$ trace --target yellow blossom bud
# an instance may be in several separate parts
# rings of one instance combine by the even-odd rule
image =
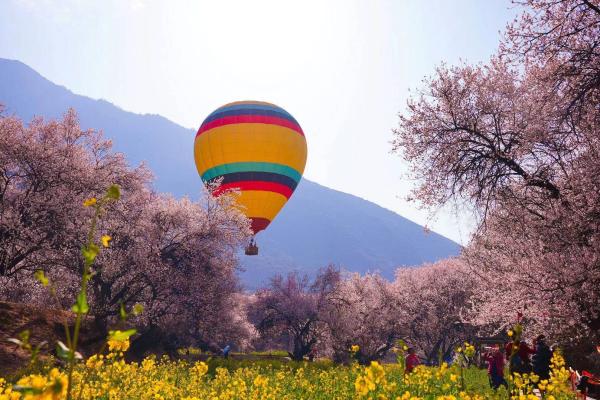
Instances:
[[[94,197],[91,198],[87,199],[83,202],[83,205],[86,207],[92,206],[97,204],[97,199]]]
[[[102,245],[105,247],[109,247],[109,242],[110,242],[112,238],[108,235],[103,235],[101,238]]]

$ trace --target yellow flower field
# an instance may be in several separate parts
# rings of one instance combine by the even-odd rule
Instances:
[[[397,364],[382,365],[376,362],[367,367],[355,365],[349,366],[336,366],[328,362],[304,363],[285,363],[277,361],[244,362],[218,359],[202,362],[173,361],[168,359],[147,358],[140,363],[125,363],[121,350],[127,346],[112,346],[113,351],[106,355],[94,355],[78,365],[73,374],[73,399],[316,399],[403,399],[485,399],[492,398],[537,399],[532,389],[536,381],[536,376],[518,376],[512,380],[510,395],[504,388],[495,393],[487,387],[485,371],[472,368],[461,371],[457,366],[426,367],[420,366],[411,374],[405,376]],[[22,377],[13,385],[0,378],[0,400],[17,399],[39,399],[52,400],[66,398],[67,374],[56,368],[49,368],[44,374],[35,374]],[[574,397],[568,386],[568,375],[562,357],[557,354],[553,359],[553,370],[551,380],[540,385],[546,399],[570,399]],[[461,372],[465,378],[465,386],[461,388]]]

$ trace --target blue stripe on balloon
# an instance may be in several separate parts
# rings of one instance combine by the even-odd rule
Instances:
[[[293,119],[292,115],[283,109],[277,106],[273,105],[260,104],[248,103],[243,104],[235,104],[228,106],[224,106],[217,109],[211,113],[208,117],[209,118],[214,114],[221,112],[233,110],[241,110],[246,109],[261,110],[276,111],[285,114],[289,118]]]

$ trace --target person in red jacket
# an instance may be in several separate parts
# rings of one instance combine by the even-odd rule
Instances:
[[[414,369],[414,368],[420,364],[420,362],[415,352],[414,348],[409,348],[408,351],[408,356],[406,357],[405,364],[405,373],[411,373]]]
[[[531,368],[530,355],[535,353],[535,350],[529,347],[526,342],[518,340],[507,344],[505,349],[506,353],[506,360],[509,361],[509,368],[511,373],[527,373],[531,372]]]
[[[493,389],[497,389],[501,385],[508,387],[507,383],[504,377],[504,368],[505,364],[504,355],[504,348],[498,345],[496,345],[483,355],[484,359],[488,364],[488,373],[490,385]]]

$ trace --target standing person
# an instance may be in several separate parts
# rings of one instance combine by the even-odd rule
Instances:
[[[415,352],[414,348],[409,348],[408,351],[408,356],[406,357],[405,364],[405,373],[411,373],[414,369],[416,367],[421,364]]]
[[[534,350],[529,347],[525,341],[516,340],[507,344],[505,349],[506,353],[506,360],[509,361],[509,365],[510,373],[518,373],[522,374],[531,372],[530,354],[534,354]]]
[[[504,377],[504,367],[505,365],[504,348],[496,344],[491,350],[491,351],[484,354],[484,358],[488,365],[488,374],[490,386],[495,390],[499,388],[499,386],[503,385],[506,387],[508,387],[507,383]]]
[[[308,354],[308,360],[311,362],[313,362],[316,356],[316,349],[313,347]]]
[[[224,357],[224,358],[228,358],[231,348],[232,347],[228,344],[222,349],[222,353]]]
[[[532,372],[531,359],[531,355],[535,353],[535,348],[528,345],[526,341],[521,341],[519,348],[519,354],[523,361],[523,369],[522,373],[528,373]]]
[[[540,380],[545,379],[549,379],[550,375],[550,366],[552,355],[552,353],[549,347],[545,342],[545,335],[539,335],[536,339],[535,353],[532,358],[532,369],[535,374],[539,376]]]

